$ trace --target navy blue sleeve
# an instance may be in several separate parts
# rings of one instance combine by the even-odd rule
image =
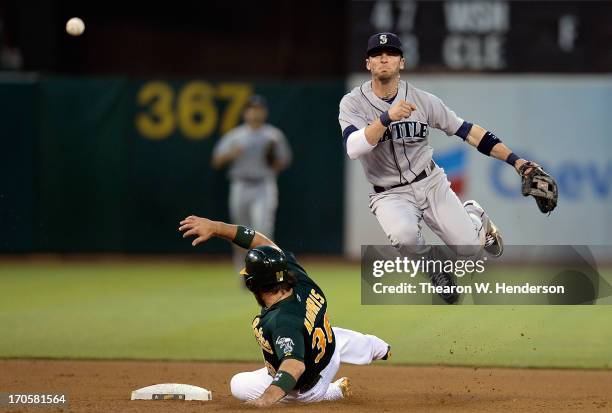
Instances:
[[[463,140],[465,141],[466,140],[473,125],[473,124],[466,121],[464,121],[455,134],[455,135],[459,137]]]
[[[346,150],[346,148],[347,140],[350,134],[358,130],[359,129],[352,125],[349,125],[344,129],[342,133],[343,137],[343,143]]]

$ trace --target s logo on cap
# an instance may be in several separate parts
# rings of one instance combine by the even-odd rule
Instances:
[[[385,34],[381,34],[379,37],[379,42],[382,46],[382,44],[386,44],[388,40],[387,39],[387,35]]]

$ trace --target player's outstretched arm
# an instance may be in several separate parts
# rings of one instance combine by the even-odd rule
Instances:
[[[297,381],[305,371],[305,364],[301,361],[294,359],[285,359],[278,368],[278,371],[272,383],[259,398],[247,402],[247,404],[259,407],[269,407],[283,398],[293,387]]]
[[[183,239],[192,236],[197,237],[191,242],[194,247],[214,237],[222,238],[235,243],[241,234],[237,233],[240,229],[255,232],[248,234],[253,237],[248,248],[254,248],[260,246],[268,245],[278,248],[275,243],[259,232],[243,227],[218,221],[213,221],[205,218],[194,216],[189,216],[180,222],[179,231],[183,233]]]
[[[542,213],[550,213],[556,208],[558,200],[558,187],[554,178],[543,170],[541,166],[534,162],[523,159],[519,157],[515,154],[493,134],[478,125],[474,124],[466,135],[461,136],[482,153],[504,161],[513,166],[521,178],[521,191],[524,196],[533,196],[536,200],[538,207]]]
[[[473,124],[466,139],[468,143],[478,149],[482,152],[484,146],[492,146],[489,149],[489,155],[497,159],[507,162],[513,151],[500,141],[496,143],[494,139],[498,139],[495,136],[479,125]],[[521,165],[528,161],[519,157],[512,163],[517,172],[519,172]]]

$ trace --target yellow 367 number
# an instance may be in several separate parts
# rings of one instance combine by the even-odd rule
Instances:
[[[252,86],[248,84],[232,83],[222,83],[215,86],[203,81],[191,81],[178,90],[178,96],[175,96],[175,91],[168,83],[160,81],[153,81],[144,84],[137,94],[137,103],[142,109],[136,116],[135,120],[136,128],[143,137],[155,140],[161,140],[167,138],[175,132],[177,128],[185,137],[195,140],[204,139],[210,136],[218,126],[220,133],[224,133],[235,127],[239,123],[241,111],[252,92]],[[215,99],[228,100],[225,110],[220,117],[219,112]]]
[[[324,318],[324,328],[318,327],[313,331],[312,338],[312,346],[313,350],[316,347],[319,351],[315,359],[315,363],[317,363],[322,359],[325,354],[326,349],[326,345],[333,342],[333,335],[331,326],[326,312]]]

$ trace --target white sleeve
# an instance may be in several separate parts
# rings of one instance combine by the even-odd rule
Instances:
[[[353,132],[348,136],[346,146],[346,150],[348,155],[350,159],[354,160],[365,154],[370,152],[374,149],[376,145],[372,146],[367,140],[365,134],[365,127]]]

